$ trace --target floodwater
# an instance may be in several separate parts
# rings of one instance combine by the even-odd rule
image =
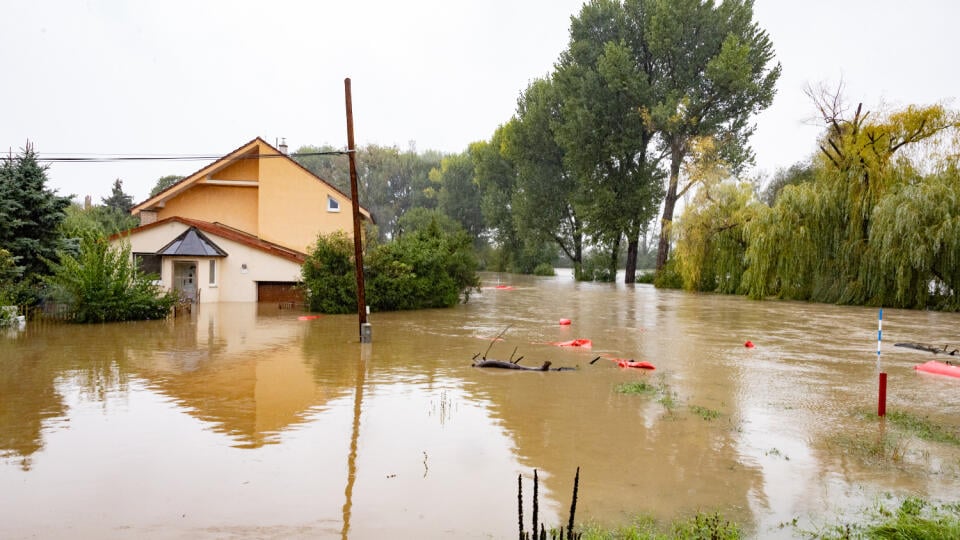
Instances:
[[[529,529],[534,470],[539,471],[539,513],[548,526],[566,524],[576,469],[581,467],[576,519],[623,525],[640,512],[666,520],[696,512],[719,510],[758,537],[790,537],[798,531],[780,524],[794,520],[810,529],[884,501],[912,494],[947,502],[960,493],[960,450],[950,444],[921,441],[876,418],[878,377],[877,310],[661,291],[646,285],[578,284],[567,275],[547,279],[486,273],[483,291],[453,309],[371,314],[373,344],[360,345],[356,316],[328,316],[300,321],[301,312],[251,304],[202,305],[188,316],[162,321],[89,326],[37,324],[0,336],[0,538],[516,538],[518,477],[522,475],[525,523]],[[960,315],[885,309],[881,366],[889,375],[888,411],[903,411],[960,430],[960,379],[920,374],[911,369],[931,354],[892,346],[897,340],[957,344]],[[578,368],[574,372],[525,372],[471,368],[471,357],[486,350],[490,358],[524,357],[520,364]],[[617,393],[618,384],[645,381],[658,390],[648,395]],[[618,368],[609,356],[653,362],[656,371]],[[560,348],[549,343],[579,338],[592,339],[592,350]],[[872,443],[880,456],[862,451]]]

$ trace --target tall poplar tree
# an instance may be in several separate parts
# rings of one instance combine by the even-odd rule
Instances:
[[[648,5],[650,12],[634,18],[643,21],[652,64],[650,76],[657,84],[657,104],[650,112],[652,121],[660,132],[660,146],[669,159],[669,173],[663,205],[656,269],[661,270],[668,258],[670,247],[670,229],[677,200],[696,183],[689,181],[681,186],[681,168],[690,153],[692,140],[709,135],[717,141],[726,163],[735,171],[753,159],[747,143],[754,130],[749,118],[771,104],[781,69],[779,63],[773,66],[774,50],[768,35],[753,20],[753,0],[726,0],[717,4],[711,0],[627,0],[627,9],[638,14]]]
[[[647,15],[646,2],[634,2],[631,9],[614,0],[595,0],[583,6],[579,15],[571,20],[569,46],[560,57],[554,77],[562,103],[562,120],[559,124],[558,141],[564,148],[566,161],[583,187],[582,212],[590,235],[597,241],[611,248],[609,274],[615,275],[618,250],[622,237],[627,239],[626,282],[634,282],[641,230],[655,214],[662,191],[655,161],[648,156],[648,149],[655,135],[654,126],[644,118],[646,111],[653,107],[656,99],[649,69],[652,64],[642,19]]]
[[[517,188],[512,201],[515,225],[519,234],[535,243],[554,242],[573,265],[575,278],[581,279],[584,247],[584,223],[581,215],[582,201],[582,188],[568,162],[565,150],[559,143],[557,132],[562,121],[562,101],[552,78],[534,80],[519,98],[517,112],[504,144],[505,152],[515,165],[517,172]]]

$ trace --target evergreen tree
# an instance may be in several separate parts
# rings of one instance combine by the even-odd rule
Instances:
[[[24,269],[23,277],[28,279],[49,273],[45,260],[56,260],[58,251],[64,244],[58,226],[65,217],[65,209],[70,203],[70,197],[57,196],[56,191],[47,188],[46,166],[39,165],[33,146],[29,142],[20,154],[3,158],[0,162],[0,246],[11,253],[17,265]]]
[[[123,192],[122,187],[122,180],[119,178],[115,180],[110,197],[102,198],[101,200],[104,206],[115,210],[128,215],[134,204],[132,196]]]

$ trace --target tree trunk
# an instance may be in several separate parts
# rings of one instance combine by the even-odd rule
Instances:
[[[635,283],[636,279],[637,261],[639,249],[639,237],[637,236],[628,241],[626,265],[625,268],[625,283],[630,284]]]
[[[671,152],[670,174],[668,187],[664,199],[664,208],[661,221],[661,227],[656,265],[656,269],[658,272],[663,269],[668,259],[670,248],[670,226],[672,222],[675,207],[678,196],[677,193],[678,189],[680,168],[683,157],[681,150],[678,144],[673,144]]]
[[[607,272],[610,273],[611,278],[611,282],[616,282],[616,277],[619,255],[619,251],[621,243],[622,235],[619,235],[612,243],[610,257],[608,264]]]

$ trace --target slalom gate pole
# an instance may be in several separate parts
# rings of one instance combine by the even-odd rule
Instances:
[[[877,357],[877,370],[879,374],[878,417],[884,417],[886,413],[887,374],[881,370],[881,360],[882,326],[882,317],[883,311],[880,307],[878,318],[878,334]]]

